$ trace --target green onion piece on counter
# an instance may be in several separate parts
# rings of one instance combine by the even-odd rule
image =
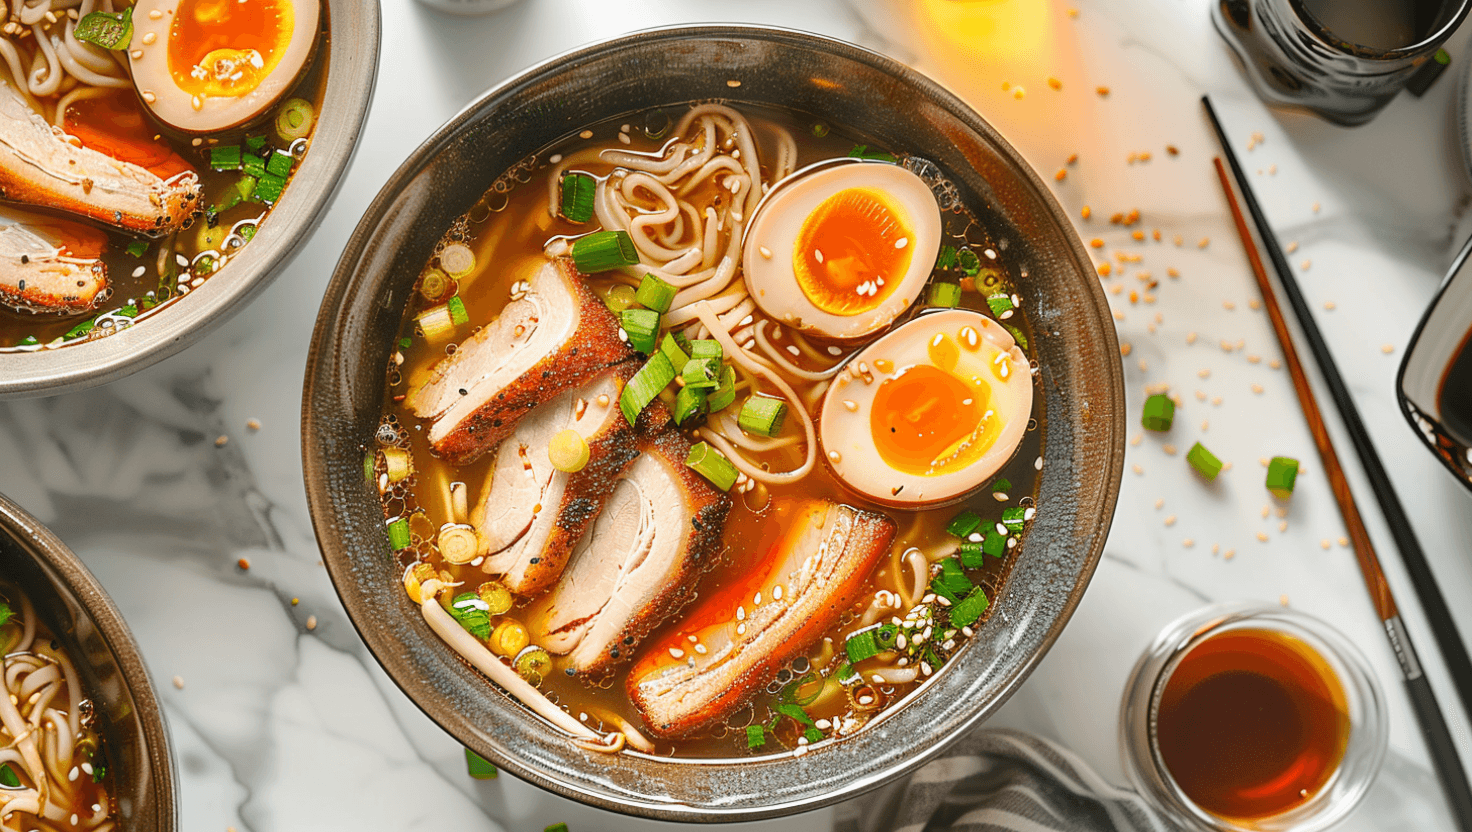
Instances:
[[[136,258],[141,257],[146,253],[150,245],[147,241],[141,240],[134,240],[128,244],[125,250],[130,255]]]
[[[994,315],[999,316],[1016,308],[1010,295],[1004,294],[996,294],[987,297],[987,302],[988,306]]]
[[[702,339],[689,342],[689,354],[692,359],[707,358],[714,358],[719,359],[723,357],[723,349],[719,341],[712,339]]]
[[[880,652],[877,642],[875,630],[871,628],[863,630],[850,634],[846,640],[844,647],[850,663],[857,664],[876,655]]]
[[[407,519],[400,517],[387,524],[388,538],[392,549],[397,551],[408,547],[410,543],[409,525]]]
[[[969,248],[961,248],[957,254],[957,264],[967,276],[974,277],[981,272],[981,264],[980,259],[976,253]]]
[[[950,621],[953,626],[964,627],[975,623],[986,611],[989,606],[989,600],[982,587],[977,587],[961,600],[953,604],[950,610]]]
[[[285,179],[290,173],[295,160],[290,153],[278,150],[271,154],[265,161],[266,172]]]
[[[1286,500],[1290,498],[1294,489],[1299,463],[1296,459],[1284,457],[1273,457],[1269,463],[1266,476],[1266,487],[1274,496],[1281,500]]]
[[[825,736],[822,731],[814,727],[810,727],[804,730],[803,737],[807,740],[809,744],[815,743],[821,741]]]
[[[1029,347],[1029,341],[1026,335],[1018,328],[1012,325],[1004,323],[1003,326],[1012,336],[1019,347],[1026,351]]]
[[[218,146],[210,149],[210,165],[213,170],[218,171],[236,170],[240,169],[242,156],[241,149],[237,144],[228,146]]]
[[[1021,532],[1027,518],[1027,509],[1020,507],[1006,508],[1002,513],[1001,522],[1003,526],[1013,533]]]
[[[984,553],[989,556],[999,558],[1005,555],[1007,548],[1008,536],[999,533],[994,529],[989,529],[981,545]]]
[[[721,491],[729,491],[738,478],[739,470],[718,450],[703,441],[692,446],[685,463],[708,480]]]
[[[931,589],[938,595],[945,598],[953,603],[966,595],[974,586],[971,580],[964,574],[961,562],[952,556],[941,561],[941,570],[931,582]]]
[[[264,148],[267,142],[267,137],[264,135],[258,135],[245,138],[245,145],[247,149],[253,152],[257,152]]]
[[[881,624],[881,625],[875,629],[875,636],[876,644],[882,652],[894,649],[899,633],[899,627],[892,623]]]
[[[765,728],[760,725],[749,725],[745,727],[747,743],[749,749],[756,749],[764,746],[766,742],[765,733]]]
[[[655,353],[660,325],[660,314],[652,309],[631,309],[624,309],[620,314],[620,323],[628,338],[629,345],[634,349],[645,354]]]
[[[604,296],[605,305],[613,312],[620,313],[634,306],[636,302],[636,293],[633,287],[623,284],[615,284],[608,289]]]
[[[686,364],[681,374],[685,386],[711,390],[718,386],[721,369],[720,358],[698,358],[692,357]]]
[[[78,40],[93,44],[107,50],[125,50],[130,44],[133,33],[132,8],[130,7],[120,13],[92,12],[85,15],[77,23],[72,34]]]
[[[12,768],[10,763],[0,765],[0,786],[11,788],[16,788],[21,786],[21,782],[17,774]]]
[[[275,121],[275,128],[278,135],[284,142],[290,143],[298,139],[305,138],[311,131],[315,117],[315,109],[311,103],[301,98],[293,98],[283,104],[277,114]]]
[[[953,518],[947,527],[947,532],[957,537],[965,538],[972,534],[982,524],[982,519],[975,513],[969,510],[964,510]]]
[[[683,426],[705,414],[708,403],[707,390],[690,386],[686,386],[679,389],[676,398],[674,412],[674,418],[677,424]]]
[[[619,397],[619,406],[629,425],[634,425],[639,415],[675,377],[675,373],[668,358],[663,353],[655,352],[625,386]]]
[[[251,154],[246,155],[242,158],[241,169],[247,174],[258,178],[266,173],[266,165],[264,159],[257,155]]]
[[[477,595],[487,606],[487,614],[492,615],[501,615],[509,611],[513,605],[514,599],[508,588],[496,581],[490,581],[480,585],[477,590]]]
[[[676,287],[651,274],[646,274],[642,279],[636,294],[637,301],[644,306],[661,313],[669,311],[677,291]]]
[[[811,716],[801,707],[795,704],[786,703],[782,703],[775,706],[774,710],[781,715],[789,717],[802,724],[808,726],[814,726],[815,723]]]
[[[994,493],[1002,493],[1009,492],[1013,487],[1011,481],[1005,478],[1001,478],[994,482],[991,490]]]
[[[710,414],[723,410],[734,402],[736,394],[735,387],[735,372],[733,367],[728,365],[723,368],[719,384],[709,396],[707,404]]]
[[[958,545],[957,554],[963,565],[968,568],[978,568],[984,564],[984,543],[965,542]]]
[[[1222,469],[1223,463],[1200,443],[1196,442],[1189,451],[1186,458],[1189,464],[1202,476],[1209,481],[1214,480]]]
[[[774,436],[780,432],[787,413],[787,404],[784,400],[762,395],[754,395],[747,398],[743,404],[738,417],[738,425],[745,431],[768,437]]]
[[[470,777],[479,780],[495,779],[498,775],[498,771],[494,764],[485,759],[469,748],[465,748],[465,753],[467,764],[467,770]]]
[[[466,325],[469,321],[469,316],[462,299],[457,295],[451,297],[448,301],[446,305],[451,318],[455,325]]]
[[[545,649],[535,646],[528,646],[518,653],[513,662],[513,667],[521,677],[534,686],[539,686],[551,668],[552,662],[550,655]]]
[[[673,369],[677,374],[682,372],[686,363],[689,359],[688,355],[680,345],[675,333],[667,333],[660,345],[660,351],[670,362]]]
[[[630,235],[624,231],[598,231],[579,238],[572,245],[571,254],[575,267],[584,274],[595,274],[638,263],[637,253]]]
[[[286,186],[286,181],[283,177],[272,174],[268,172],[264,172],[257,177],[257,182],[252,196],[255,201],[273,204],[278,201]]]
[[[961,288],[959,284],[947,282],[937,282],[930,285],[928,296],[928,304],[933,307],[948,308],[953,308],[959,305],[961,294]]]
[[[13,610],[7,602],[0,601],[0,626],[3,626],[10,621],[14,614]]]
[[[427,339],[431,341],[439,341],[447,339],[454,333],[455,321],[446,303],[421,312],[415,319]]]
[[[545,827],[544,832],[569,832],[569,829],[566,823],[558,823]]]
[[[594,201],[596,190],[596,179],[589,174],[577,172],[567,172],[561,179],[561,194],[560,213],[568,221],[579,224],[588,222],[594,216]]]
[[[476,593],[466,592],[456,596],[447,611],[460,623],[463,628],[483,642],[489,637],[491,630],[487,604]]]
[[[950,245],[943,245],[940,249],[935,266],[936,269],[949,269],[955,267],[957,263],[957,251],[955,247]]]
[[[1142,416],[1142,426],[1149,430],[1159,432],[1168,431],[1172,426],[1175,407],[1173,400],[1165,394],[1155,394],[1148,397],[1144,404]]]

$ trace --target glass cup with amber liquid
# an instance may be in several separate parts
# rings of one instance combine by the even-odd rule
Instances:
[[[1318,619],[1274,606],[1238,604],[1213,606],[1181,618],[1164,630],[1138,662],[1125,691],[1120,720],[1125,767],[1143,795],[1185,828],[1205,832],[1307,832],[1326,829],[1344,818],[1364,796],[1377,774],[1387,748],[1388,730],[1384,698],[1364,658],[1346,639]]]

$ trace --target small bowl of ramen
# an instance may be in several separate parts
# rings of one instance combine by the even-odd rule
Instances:
[[[326,211],[356,146],[374,86],[379,34],[378,4],[343,0],[263,0],[246,4],[215,0],[17,0],[0,32],[0,203],[0,397],[54,394],[100,384],[133,372],[184,348],[242,306],[287,265]]]
[[[324,559],[353,622],[391,676],[432,718],[474,751],[547,788],[604,808],[668,820],[737,820],[789,814],[840,800],[913,769],[997,708],[1047,650],[1080,597],[1102,549],[1120,480],[1123,430],[1122,375],[1110,316],[1087,253],[1041,180],[975,112],[922,76],[872,52],[821,37],[757,27],[716,26],[646,31],[564,55],[491,90],[417,150],[368,209],[339,265],[318,319],[305,387],[303,448],[309,499]]]
[[[64,543],[21,508],[0,495],[0,631],[0,652],[6,696],[0,696],[0,792],[4,792],[6,825],[21,829],[137,830],[141,832],[173,832],[178,826],[174,763],[162,712],[139,649],[116,607],[93,576]]]

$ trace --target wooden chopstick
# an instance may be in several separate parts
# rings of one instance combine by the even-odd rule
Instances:
[[[1322,414],[1284,318],[1226,167],[1218,156],[1213,161],[1272,326],[1282,348],[1285,363],[1343,519],[1366,587],[1402,670],[1404,682],[1454,820],[1463,832],[1472,831],[1472,789],[1429,681],[1424,675],[1346,478]]]

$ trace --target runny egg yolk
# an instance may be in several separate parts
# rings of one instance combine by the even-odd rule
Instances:
[[[941,368],[926,363],[906,368],[881,382],[871,405],[870,428],[876,449],[887,464],[904,473],[927,476],[941,474],[969,464],[984,454],[1001,430],[1001,417],[990,412],[990,386],[980,378],[965,380]]]
[[[793,255],[797,283],[805,296],[820,309],[830,314],[855,315],[875,308],[897,288],[911,261],[913,236],[901,212],[884,192],[872,188],[854,187],[838,191],[818,205],[805,219],[796,240]]]
[[[169,33],[168,56],[169,71],[178,87],[195,98],[197,110],[202,97],[238,97],[252,92],[277,66],[292,39],[294,16],[290,0],[181,0]]]

